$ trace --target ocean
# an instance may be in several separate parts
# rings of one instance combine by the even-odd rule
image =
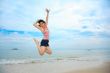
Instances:
[[[13,64],[22,63],[27,63],[35,61],[42,61],[57,60],[65,60],[69,59],[76,60],[89,60],[87,59],[92,60],[110,60],[110,50],[104,49],[99,50],[97,49],[92,50],[94,49],[87,49],[75,50],[77,49],[73,50],[53,50],[52,53],[53,51],[52,55],[49,55],[45,54],[44,56],[40,56],[37,49],[35,48],[31,48],[30,50],[22,49],[0,49],[0,64],[11,64],[15,63]]]
[[[81,49],[77,48],[79,49],[73,47],[73,49],[65,48],[67,49],[57,48],[52,47],[52,55],[49,55],[45,54],[44,56],[40,56],[38,52],[38,48],[37,50],[35,43],[31,40],[33,39],[30,40],[26,39],[26,41],[19,39],[21,40],[17,40],[15,39],[10,41],[10,39],[6,41],[7,40],[3,41],[3,38],[1,42],[0,40],[0,64],[11,64],[15,63],[13,64],[23,63],[38,62],[44,62],[56,60],[86,60],[84,61],[91,60],[100,60],[98,61],[102,60],[101,61],[105,60],[103,61],[108,60],[106,61],[110,60],[110,48],[89,48]]]

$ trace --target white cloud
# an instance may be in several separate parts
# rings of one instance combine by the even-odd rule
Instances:
[[[109,32],[109,23],[107,28],[103,27],[104,25],[105,27],[105,23],[102,22],[101,24],[97,24],[98,21],[96,20],[105,21],[102,19],[110,17],[106,15],[108,14],[104,14],[104,12],[103,12],[101,4],[102,4],[102,1],[88,1],[84,2],[86,1],[82,1],[78,3],[72,3],[72,2],[62,5],[61,11],[62,9],[62,11],[54,15],[53,19],[50,19],[54,21],[55,22],[51,22],[52,25],[52,23],[54,24],[53,28],[59,28],[59,30],[62,29],[60,30],[65,29],[69,29],[67,30],[71,29],[75,29],[78,30],[82,32],[85,31],[89,31],[94,33],[96,35],[93,37],[99,37],[99,35],[97,35],[101,32],[106,31],[104,32]],[[91,11],[95,11],[95,16],[84,16],[90,12],[93,12]],[[87,26],[87,28],[85,29],[82,28],[83,26]],[[86,20],[84,24],[81,23],[83,23],[86,18]],[[71,34],[70,36],[72,36]],[[97,21],[94,21],[95,20]],[[99,28],[101,29],[98,29]]]
[[[88,31],[92,32],[97,35],[100,32],[104,31],[108,33],[110,28],[109,25],[110,24],[106,24],[109,26],[105,26],[103,22],[99,25],[96,23],[98,19],[103,21],[104,18],[108,17],[110,17],[106,15],[108,14],[104,14],[102,8],[102,1],[97,0],[81,0],[77,2],[73,1],[63,2],[59,0],[51,1],[48,3],[45,1],[47,0],[43,1],[47,3],[43,3],[40,0],[35,3],[28,3],[28,1],[23,1],[19,0],[21,1],[14,1],[12,4],[12,0],[9,4],[7,1],[5,2],[4,3],[2,10],[3,11],[10,14],[11,13],[13,18],[14,19],[4,20],[0,21],[4,28],[9,29],[15,30],[30,31],[36,31],[36,27],[35,29],[32,25],[35,20],[40,18],[44,18],[45,20],[45,7],[51,9],[49,20],[49,26],[50,30],[52,33],[56,33],[59,36],[61,33],[64,34],[60,36],[67,35],[71,36],[73,37],[74,35],[70,33],[68,32],[70,31],[61,31],[64,30],[69,30],[73,29],[73,31],[74,33],[74,30],[78,30],[79,32]],[[21,19],[14,14],[18,14],[19,16],[19,10],[21,13]],[[94,16],[90,16],[90,12],[91,14],[93,10],[95,13],[95,15]],[[86,26],[87,28],[85,29],[81,27]],[[40,1],[42,4],[43,5],[38,4]],[[78,34],[77,34],[78,37],[82,36]],[[10,10],[8,10],[8,5],[9,7]],[[17,20],[18,19],[19,19],[21,20]],[[33,0],[32,2],[34,2]],[[18,13],[16,13],[17,11]],[[101,29],[98,29],[99,28]]]
[[[45,19],[45,9],[46,7],[50,9],[49,25],[50,33],[50,46],[52,46],[52,49],[85,49],[104,48],[109,48],[109,44],[110,42],[109,38],[103,38],[99,36],[101,35],[99,34],[104,33],[108,35],[110,34],[110,26],[108,22],[104,21],[104,19],[106,19],[110,18],[109,14],[110,10],[102,7],[103,1],[97,0],[81,0],[77,1],[73,0],[65,2],[64,0],[50,0],[49,2],[46,0],[43,1],[39,0],[27,1],[29,0],[21,0],[17,1],[13,0],[7,1],[9,0],[3,0],[1,4],[0,12],[1,11],[4,13],[0,14],[2,17],[2,19],[0,21],[0,25],[1,29],[2,27],[9,30],[29,31],[40,31],[34,27],[33,26],[32,24],[36,21],[36,19],[42,18]],[[5,36],[2,34],[0,34],[0,47],[1,45],[4,49],[5,48],[5,44],[9,44],[8,45],[6,48],[12,47],[24,48],[26,49],[30,47],[31,49],[34,45],[35,47],[35,44],[32,39],[33,38],[30,34],[26,33],[25,33],[22,35],[18,33],[15,32],[7,36]],[[90,32],[94,35],[88,37],[88,36],[80,34],[80,33],[84,33],[82,32]],[[42,36],[37,36],[35,37],[41,40]],[[82,28],[85,26],[87,28]],[[92,14],[93,12],[93,16]]]

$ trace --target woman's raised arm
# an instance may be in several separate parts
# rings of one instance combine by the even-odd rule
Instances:
[[[46,9],[46,24],[48,24],[49,13],[49,9]]]

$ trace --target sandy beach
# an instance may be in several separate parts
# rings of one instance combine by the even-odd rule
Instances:
[[[67,72],[65,73],[110,73],[110,63],[103,63],[105,64],[101,65],[95,67],[83,69],[75,70]]]
[[[8,64],[2,65],[1,63],[0,68],[0,73],[108,73],[110,72],[109,70],[110,66],[110,62],[106,62],[94,61],[82,61],[66,60],[54,60],[56,61],[41,62],[23,63],[25,64]]]

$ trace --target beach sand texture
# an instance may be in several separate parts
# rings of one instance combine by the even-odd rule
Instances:
[[[0,73],[110,73],[110,62],[106,62],[102,63],[104,62],[92,61],[75,61],[69,60],[67,61],[63,60],[59,60],[57,61],[45,62],[39,63],[35,62],[34,64],[34,62],[30,63],[20,64],[10,64],[0,65]]]

